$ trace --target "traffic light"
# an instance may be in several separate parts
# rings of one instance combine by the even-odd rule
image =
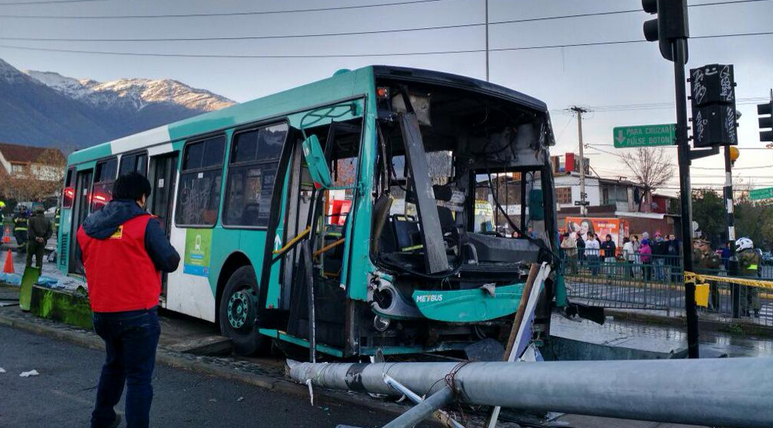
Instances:
[[[762,142],[773,142],[773,99],[769,103],[756,105],[759,116],[760,140]]]
[[[736,145],[738,142],[736,130],[737,126],[734,73],[733,65],[713,64],[690,70],[690,75],[692,114],[693,147],[700,148],[727,145]]]
[[[664,58],[670,61],[674,61],[674,55],[672,49],[672,40],[683,38],[689,38],[689,28],[688,21],[687,0],[642,0],[643,10],[651,14],[656,14],[657,18],[645,22],[643,26],[644,35],[647,41],[658,41],[661,53]],[[685,64],[687,61],[687,54],[685,51]]]

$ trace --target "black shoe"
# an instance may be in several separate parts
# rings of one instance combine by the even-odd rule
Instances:
[[[116,416],[114,420],[107,428],[118,428],[122,421],[121,415],[120,414],[116,414]]]

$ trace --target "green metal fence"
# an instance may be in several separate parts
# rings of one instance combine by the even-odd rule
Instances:
[[[639,255],[633,255],[628,261],[620,258],[604,259],[597,257],[570,257],[562,253],[562,266],[568,295],[572,300],[594,306],[631,311],[654,311],[666,317],[683,317],[685,303],[682,261],[681,256],[653,256],[646,264]],[[743,323],[773,327],[773,290],[733,284],[722,281],[708,281],[709,291],[708,306],[698,308],[701,319],[727,323]],[[696,273],[724,277],[728,276],[727,263],[723,262],[719,269],[695,269]],[[758,275],[752,278],[773,281],[773,266],[759,266]]]

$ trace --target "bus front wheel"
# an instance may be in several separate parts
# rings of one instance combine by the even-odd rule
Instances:
[[[257,284],[256,275],[252,266],[242,266],[233,273],[226,284],[220,301],[219,314],[219,322],[222,335],[231,339],[235,353],[239,355],[251,355],[256,353],[268,344],[268,338],[259,333],[256,311],[257,305],[257,297],[254,292]]]

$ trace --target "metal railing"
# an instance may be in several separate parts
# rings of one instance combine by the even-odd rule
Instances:
[[[652,312],[667,317],[684,317],[684,282],[681,256],[653,255],[646,264],[639,255],[632,255],[628,261],[618,258],[583,257],[570,257],[562,252],[562,268],[567,288],[567,294],[571,299],[588,305],[623,310]],[[701,319],[730,324],[748,324],[773,327],[773,290],[736,284],[716,280],[706,281],[709,285],[708,306],[698,308]],[[724,261],[718,269],[695,269],[698,274],[727,277],[727,265]],[[760,275],[752,278],[773,281],[773,266],[762,265],[758,267]],[[736,313],[738,317],[733,318],[733,296],[738,293]]]

